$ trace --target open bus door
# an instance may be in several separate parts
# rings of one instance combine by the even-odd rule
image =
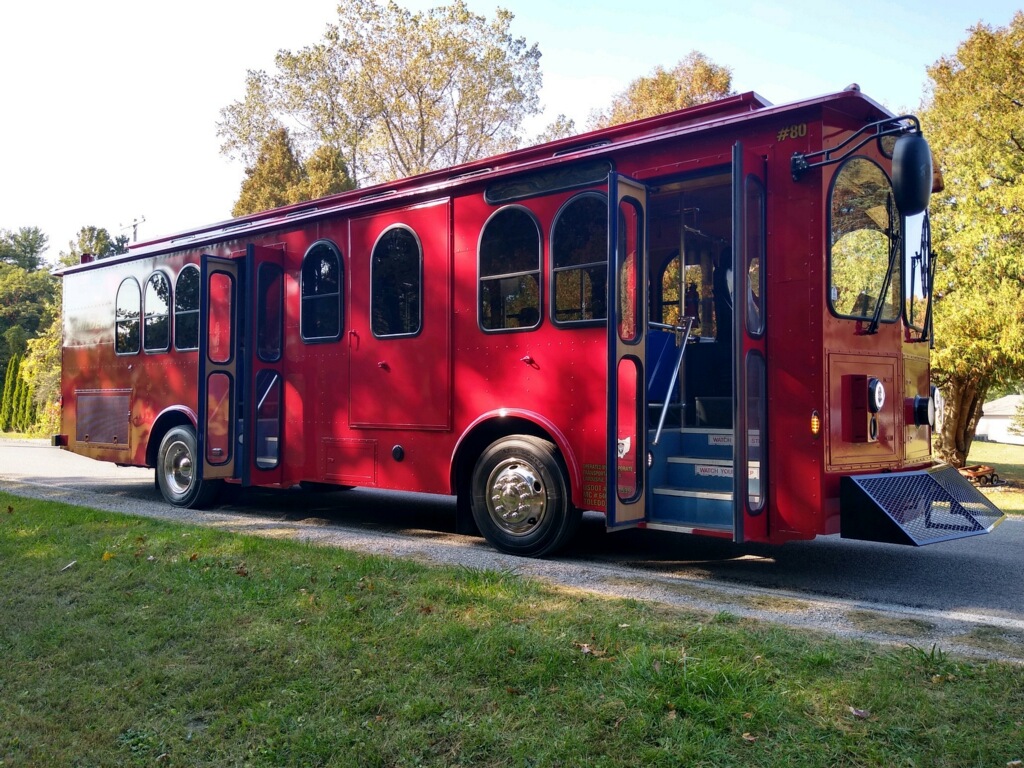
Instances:
[[[609,282],[608,459],[607,527],[614,528],[636,525],[646,520],[646,429],[647,395],[645,366],[647,318],[647,227],[646,222],[647,188],[641,183],[613,173],[609,176]]]
[[[238,261],[204,254],[201,258],[200,329],[197,453],[201,459],[196,468],[201,471],[197,481],[233,478],[236,474],[236,410],[238,401],[240,364],[238,350],[238,306],[240,266]]]
[[[243,485],[272,485],[280,481],[283,390],[284,286],[283,251],[249,244],[244,260],[203,255],[201,262],[200,362],[197,449],[202,459],[200,480],[241,478]]]
[[[733,147],[732,179],[733,213],[733,345],[734,353],[733,378],[733,415],[734,541],[742,541],[751,538],[765,540],[768,532],[767,509],[768,477],[767,470],[766,315],[765,292],[766,204],[764,159],[744,148],[740,142]]]
[[[249,244],[246,254],[245,351],[246,372],[245,377],[246,392],[242,447],[243,456],[242,485],[272,485],[280,483],[282,475],[281,462],[284,386],[283,378],[284,288],[283,251]]]

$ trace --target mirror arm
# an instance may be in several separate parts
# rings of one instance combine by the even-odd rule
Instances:
[[[899,117],[889,118],[865,125],[834,147],[808,153],[794,153],[791,158],[791,174],[794,181],[798,181],[803,174],[810,169],[838,163],[859,149],[871,140],[890,135],[899,135],[921,131],[919,120],[914,115],[903,115]],[[854,146],[848,147],[853,141],[858,141]]]

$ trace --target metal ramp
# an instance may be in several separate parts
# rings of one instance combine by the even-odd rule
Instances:
[[[927,470],[842,477],[840,491],[841,536],[845,538],[919,546],[991,532],[1006,516],[954,468],[948,465],[940,465]]]

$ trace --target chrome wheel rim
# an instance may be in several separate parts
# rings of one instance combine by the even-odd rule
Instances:
[[[534,532],[542,525],[547,513],[547,489],[541,473],[529,463],[519,458],[509,458],[496,465],[488,476],[485,497],[490,518],[504,533],[514,536],[526,536]]]
[[[162,470],[165,485],[175,496],[181,496],[187,493],[191,486],[193,481],[194,460],[189,446],[183,440],[176,440],[168,446],[165,453]]]

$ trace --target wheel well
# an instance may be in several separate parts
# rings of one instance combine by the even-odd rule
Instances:
[[[179,426],[185,426],[194,427],[194,423],[186,412],[175,410],[165,412],[159,416],[151,429],[146,451],[146,462],[148,467],[155,467],[157,463],[159,447],[165,435],[173,428]]]
[[[513,435],[530,435],[556,443],[548,432],[534,422],[518,417],[493,418],[476,425],[464,438],[458,448],[451,468],[450,487],[457,497],[456,512],[456,533],[471,535],[480,535],[471,511],[468,486],[477,460],[487,447],[500,438]]]

